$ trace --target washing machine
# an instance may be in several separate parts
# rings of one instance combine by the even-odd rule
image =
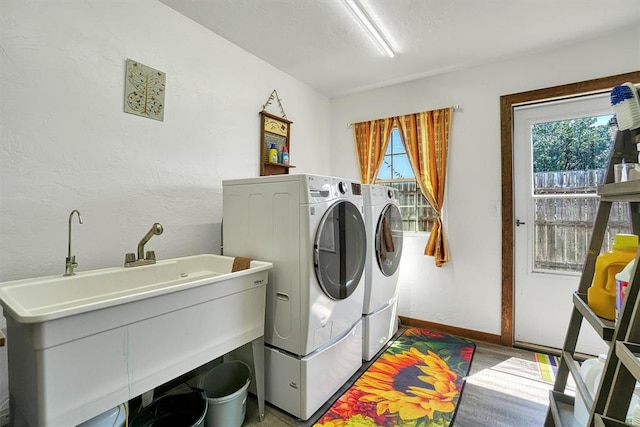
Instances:
[[[369,361],[377,354],[397,331],[397,288],[400,263],[403,245],[403,224],[395,189],[387,186],[370,184],[363,186],[365,224],[367,236],[367,256],[365,266],[365,293],[363,307],[363,359]]]
[[[265,397],[267,401],[305,421],[338,390],[362,364],[362,313],[364,298],[364,271],[366,260],[366,232],[364,223],[362,186],[357,182],[326,176],[300,174],[272,176],[223,181],[223,255],[249,257],[273,262],[267,287],[265,329]]]

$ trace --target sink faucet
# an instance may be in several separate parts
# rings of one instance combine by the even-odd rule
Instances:
[[[68,223],[68,254],[66,258],[65,265],[65,271],[64,276],[70,276],[75,275],[74,269],[78,266],[75,260],[75,256],[71,256],[71,225],[73,214],[76,213],[78,217],[79,223],[82,224],[82,218],[80,212],[75,209],[70,212]]]
[[[159,223],[154,223],[150,230],[145,234],[138,244],[137,251],[137,258],[135,253],[127,253],[125,256],[125,261],[124,266],[129,267],[152,264],[155,264],[156,260],[155,251],[147,251],[145,256],[144,249],[145,244],[155,235],[159,235],[163,233],[163,226]]]

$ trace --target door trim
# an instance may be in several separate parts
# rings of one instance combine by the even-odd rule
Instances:
[[[640,70],[627,73],[563,85],[500,96],[501,144],[502,216],[502,304],[500,344],[507,346],[513,346],[514,302],[514,226],[513,183],[513,107],[518,104],[527,103],[590,93],[610,89],[617,85],[627,82],[640,82]]]

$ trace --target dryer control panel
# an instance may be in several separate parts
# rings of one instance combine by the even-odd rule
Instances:
[[[310,202],[335,199],[340,198],[355,198],[356,201],[361,199],[363,195],[362,186],[360,183],[346,180],[340,178],[312,175],[308,175],[305,185]]]
[[[330,177],[314,176],[307,176],[306,185],[309,202],[316,202],[324,200],[329,200],[336,196],[334,187],[334,183]]]
[[[338,183],[338,190],[340,194],[345,195],[354,195],[358,196],[362,195],[362,188],[360,183],[349,182],[340,180]],[[349,193],[349,187],[351,191]]]

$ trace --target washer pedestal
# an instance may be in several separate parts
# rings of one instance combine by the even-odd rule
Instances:
[[[397,316],[397,296],[390,304],[375,312],[362,317],[364,330],[363,343],[363,360],[368,361],[372,360],[376,355],[385,345],[397,331],[397,323],[395,320]]]
[[[362,365],[362,322],[360,319],[347,334],[330,345],[306,356],[299,358],[273,347],[265,347],[265,366],[266,385],[265,396],[267,401],[293,415],[303,420],[307,420],[340,389]]]

